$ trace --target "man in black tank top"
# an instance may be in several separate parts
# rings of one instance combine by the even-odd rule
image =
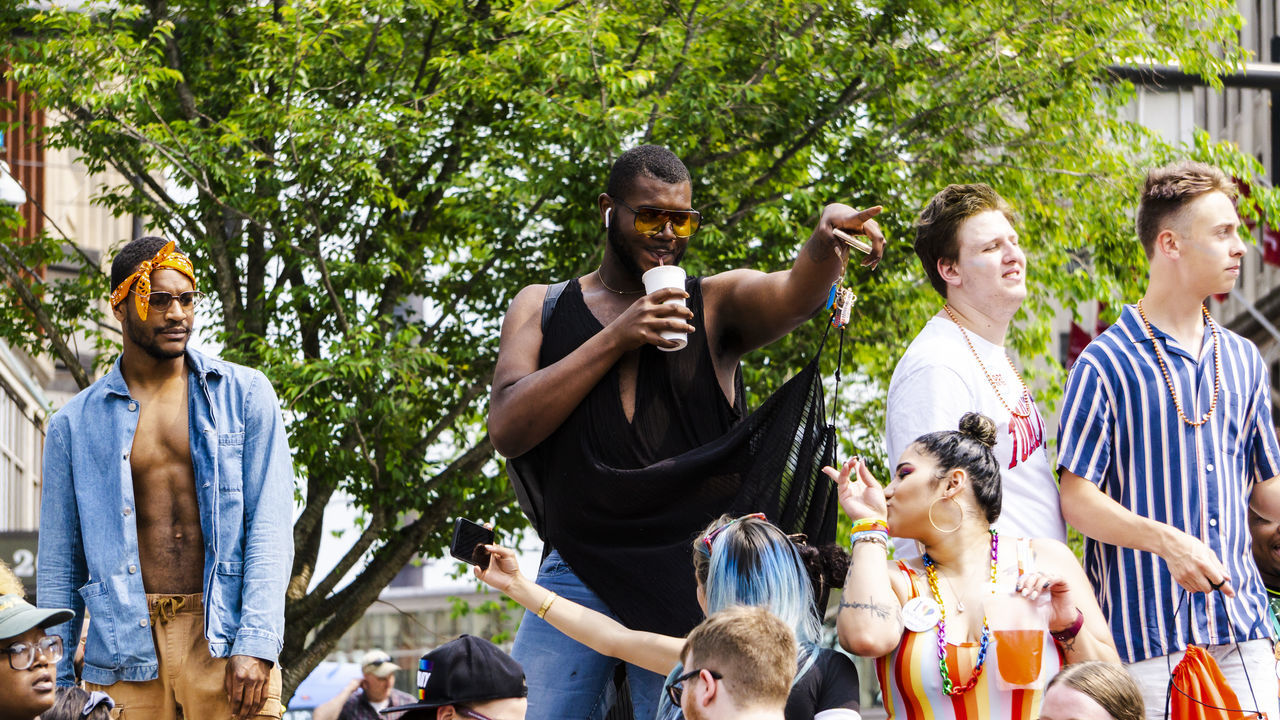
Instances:
[[[668,460],[695,451],[725,434],[743,415],[740,356],[784,336],[821,309],[834,282],[843,276],[850,251],[832,230],[868,236],[873,247],[863,264],[873,266],[882,256],[884,239],[874,219],[880,207],[859,211],[842,204],[828,205],[791,268],[773,273],[739,269],[687,281],[684,290],[669,288],[645,295],[641,275],[655,266],[678,264],[700,219],[693,208],[690,176],[682,162],[667,149],[648,145],[627,150],[615,163],[597,206],[608,237],[600,268],[559,288],[548,315],[548,285],[531,285],[519,291],[505,318],[491,396],[489,431],[495,448],[522,477],[536,476],[541,495],[540,531],[552,549],[539,572],[538,583],[636,629],[683,636],[700,620],[688,543],[710,520],[727,510],[736,485],[726,478],[682,475]],[[605,691],[618,663],[568,639],[532,613],[525,613],[513,653],[527,672],[530,720],[602,717],[608,703]],[[655,674],[627,667],[637,720],[652,719],[664,680]],[[678,343],[660,337],[666,331],[688,332],[688,346],[671,353]],[[685,297],[687,307],[664,303]]]

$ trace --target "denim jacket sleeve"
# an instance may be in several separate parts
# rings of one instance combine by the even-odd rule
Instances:
[[[65,420],[54,415],[44,446],[40,530],[38,545],[37,600],[39,607],[72,609],[74,615],[72,620],[49,628],[47,632],[60,636],[66,649],[63,659],[58,663],[57,682],[59,686],[75,685],[73,663],[84,619],[84,604],[78,589],[87,583],[88,573],[84,554],[67,437],[69,429]]]
[[[292,518],[294,480],[291,454],[277,396],[266,377],[255,371],[250,393],[247,399],[243,475],[245,524],[244,573],[240,625],[231,651],[232,655],[246,655],[276,663],[283,644],[285,595],[292,568],[293,547]]]

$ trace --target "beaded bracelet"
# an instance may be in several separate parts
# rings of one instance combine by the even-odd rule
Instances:
[[[851,547],[860,542],[865,542],[870,541],[888,547],[889,535],[885,530],[879,529],[873,530],[865,530],[854,532],[851,536]]]

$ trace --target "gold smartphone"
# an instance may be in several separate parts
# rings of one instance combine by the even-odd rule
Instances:
[[[839,228],[833,228],[832,231],[835,237],[850,247],[864,254],[868,254],[872,251],[872,246],[858,237],[854,236]]]

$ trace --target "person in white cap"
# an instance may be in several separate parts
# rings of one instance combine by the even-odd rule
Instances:
[[[351,681],[337,696],[317,707],[313,713],[313,720],[377,720],[381,711],[417,702],[413,696],[394,687],[395,672],[401,669],[385,651],[374,649],[364,654],[361,659],[362,676]],[[388,716],[392,720],[399,718],[399,713]]]
[[[67,609],[37,609],[24,600],[22,585],[4,563],[0,562],[0,654],[6,657],[0,661],[0,720],[32,720],[53,706],[56,699],[54,666],[64,653],[60,636],[46,636],[45,628],[67,621],[73,614]]]

